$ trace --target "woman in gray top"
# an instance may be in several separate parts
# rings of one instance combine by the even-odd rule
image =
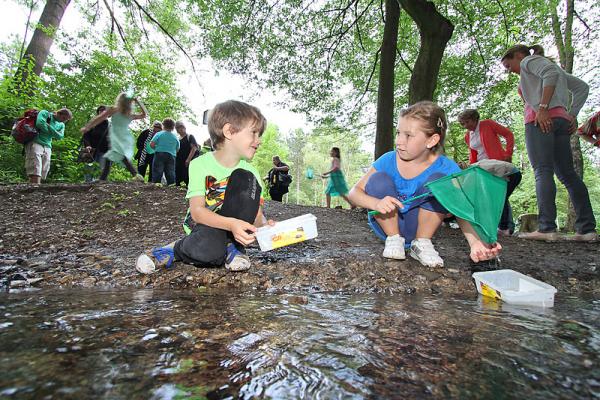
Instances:
[[[519,235],[524,238],[551,241],[557,240],[556,211],[554,173],[565,186],[575,208],[576,216],[574,240],[585,241],[595,241],[599,239],[595,231],[596,223],[591,206],[587,187],[574,170],[570,145],[570,136],[577,127],[577,115],[587,99],[589,88],[585,82],[567,73],[551,60],[544,56],[544,49],[538,45],[531,46],[515,45],[506,51],[501,60],[502,64],[507,70],[520,76],[519,93],[525,102],[525,140],[530,162],[535,172],[539,227],[538,231]],[[569,93],[573,96],[570,102]]]

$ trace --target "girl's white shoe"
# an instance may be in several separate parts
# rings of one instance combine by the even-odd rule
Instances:
[[[137,258],[135,267],[137,271],[143,274],[150,274],[156,271],[155,263],[153,261],[149,256],[145,254],[142,254]]]
[[[410,253],[411,257],[419,261],[422,265],[433,268],[434,267],[443,267],[444,263],[443,260],[435,249],[430,239],[420,238],[418,239],[414,239],[411,244],[411,249]]]
[[[398,234],[394,235],[386,238],[384,250],[382,256],[386,258],[401,260],[406,259],[405,248],[404,249],[405,242],[404,238]]]

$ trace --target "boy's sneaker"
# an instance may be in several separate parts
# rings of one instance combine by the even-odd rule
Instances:
[[[404,246],[405,244],[405,240],[401,235],[395,234],[397,235],[389,236],[386,238],[384,250],[382,256],[385,258],[401,260],[405,260],[406,258]]]
[[[162,267],[169,268],[171,267],[174,260],[174,251],[173,247],[169,246],[163,246],[165,247],[156,248],[152,250],[152,255],[155,259],[158,267]]]
[[[227,270],[236,272],[249,270],[251,264],[248,256],[239,251],[233,243],[231,243],[227,246],[227,250],[226,261],[225,266]]]
[[[412,240],[410,253],[411,257],[419,261],[422,265],[433,268],[434,267],[443,267],[444,263],[443,260],[435,249],[430,239],[421,238]]]
[[[143,274],[150,274],[155,272],[156,268],[155,264],[149,256],[145,254],[142,254],[137,258],[135,267],[137,271]]]

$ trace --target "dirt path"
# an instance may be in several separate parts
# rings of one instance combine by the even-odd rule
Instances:
[[[315,290],[377,291],[466,294],[475,293],[471,277],[472,271],[500,268],[512,268],[558,287],[560,295],[600,291],[600,244],[558,243],[531,242],[509,237],[500,241],[504,247],[500,266],[493,264],[475,265],[469,261],[466,243],[459,231],[443,227],[433,240],[446,264],[444,269],[428,269],[411,259],[404,261],[389,261],[382,258],[383,244],[369,231],[364,210],[337,210],[266,202],[267,217],[280,220],[311,212],[317,217],[319,235],[317,239],[262,254],[256,245],[248,251],[254,266],[248,273],[229,273],[223,268],[197,268],[179,263],[174,268],[146,276],[137,273],[134,268],[135,259],[143,251],[179,238],[182,234],[181,224],[186,208],[184,189],[159,187],[140,183],[109,183],[88,185],[44,185],[40,187],[21,185],[0,187],[0,215],[3,221],[0,236],[0,283],[6,287],[23,285],[26,278],[34,286],[135,287],[210,287],[241,290],[272,290],[276,291]]]

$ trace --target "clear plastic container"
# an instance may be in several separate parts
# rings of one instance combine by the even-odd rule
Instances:
[[[513,270],[507,269],[494,271],[478,272],[471,274],[474,280],[478,291],[481,295],[499,299],[509,304],[534,306],[541,307],[553,307],[554,303],[554,297],[557,289],[550,285]]]
[[[318,234],[315,215],[310,214],[306,214],[283,221],[276,222],[275,226],[267,226],[259,228],[256,234],[257,240],[262,251],[266,251],[311,239],[316,238]]]

